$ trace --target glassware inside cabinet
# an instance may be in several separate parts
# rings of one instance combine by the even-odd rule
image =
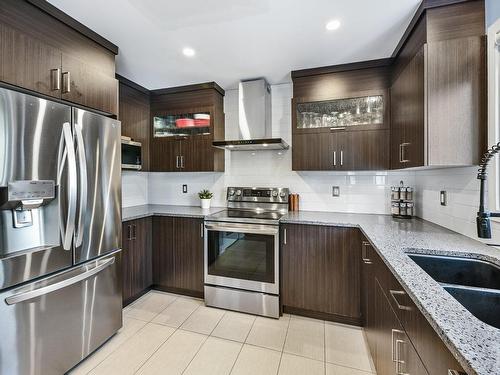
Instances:
[[[383,124],[384,118],[384,102],[382,94],[381,95],[369,96],[314,102],[301,103],[297,104],[297,126],[300,129],[315,128],[339,128],[363,125],[376,125]]]
[[[171,114],[154,116],[153,121],[153,133],[154,137],[186,136],[211,134],[210,133],[211,116],[209,112],[195,112],[197,113],[175,114]]]

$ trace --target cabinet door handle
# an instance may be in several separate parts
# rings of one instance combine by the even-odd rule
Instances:
[[[411,311],[412,309],[411,307],[407,306],[401,305],[397,299],[396,295],[405,295],[407,294],[403,291],[393,290],[389,290],[391,296],[395,302],[398,308],[398,309],[402,310]]]
[[[128,236],[127,234],[127,239],[130,240],[132,239],[132,229],[131,225],[128,225],[127,228]]]
[[[201,234],[201,238],[204,238],[204,223],[201,223],[200,226],[201,231],[200,234]]]
[[[71,89],[71,78],[69,70],[68,72],[63,72],[62,74],[63,80],[63,84],[64,88],[63,89],[63,93],[70,93]]]
[[[362,261],[366,264],[372,264],[372,260],[371,259],[367,257],[367,247],[370,246],[371,246],[369,242],[365,241],[363,241],[362,244]]]
[[[184,169],[185,165],[184,167],[184,156],[180,156],[181,164],[181,169]]]
[[[341,150],[340,153],[340,165],[343,166],[343,150]]]
[[[405,147],[410,145],[410,143],[405,142],[400,144],[400,163],[407,163],[411,160],[405,158]]]
[[[283,244],[286,245],[287,243],[287,230],[285,227],[283,230]]]
[[[395,364],[396,375],[411,375],[401,371],[401,365],[405,364],[405,363],[404,359],[401,359],[400,347],[405,344],[405,341],[400,339],[396,339],[395,342],[396,359]]]
[[[176,157],[176,169],[179,169],[180,168],[179,159],[181,157],[177,156]]]
[[[53,91],[57,91],[61,89],[61,69],[59,68],[55,69],[51,69],[50,74],[51,86],[51,90]]]
[[[402,331],[397,329],[392,329],[391,332],[391,357],[392,361],[396,363],[398,359],[397,356],[397,354],[395,350],[395,337],[397,334],[401,334],[405,332]]]
[[[336,151],[333,151],[333,166],[336,166]]]

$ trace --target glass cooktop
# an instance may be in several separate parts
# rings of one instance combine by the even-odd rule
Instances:
[[[209,216],[206,220],[220,221],[243,222],[264,222],[277,223],[284,214],[280,212],[274,211],[265,211],[245,210],[231,209],[229,210],[225,210]]]

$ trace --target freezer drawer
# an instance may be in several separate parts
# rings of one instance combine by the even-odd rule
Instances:
[[[117,251],[109,255],[73,268],[50,277],[0,294],[0,375],[59,375],[63,374],[101,345],[122,326],[121,274],[121,252]]]

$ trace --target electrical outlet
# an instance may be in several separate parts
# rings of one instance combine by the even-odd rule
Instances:
[[[447,192],[443,190],[444,191],[440,191],[440,202],[441,206],[447,206]]]
[[[340,195],[340,187],[338,186],[332,186],[332,196],[335,197],[339,197]]]
[[[182,191],[183,193],[187,193],[188,192],[188,188],[187,184],[183,184],[182,187]]]

